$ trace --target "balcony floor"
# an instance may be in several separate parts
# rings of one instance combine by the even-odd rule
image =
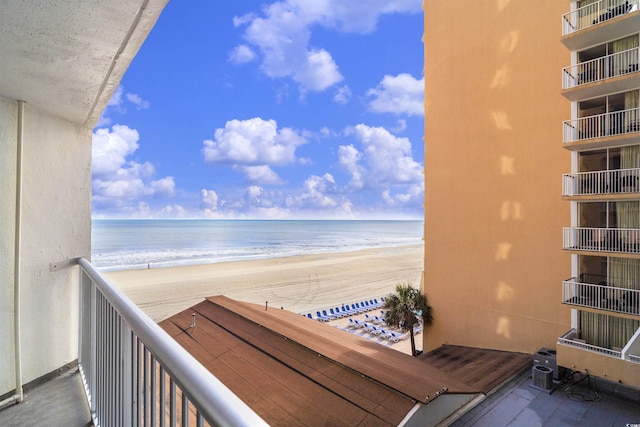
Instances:
[[[605,427],[624,426],[640,422],[640,407],[637,396],[630,396],[631,400],[622,399],[602,391],[597,391],[601,397],[599,401],[579,401],[580,397],[590,398],[594,392],[585,386],[575,386],[571,390],[574,394],[558,389],[552,393],[532,387],[532,371],[530,366],[452,424],[453,427],[508,426],[592,426]]]
[[[65,373],[26,392],[23,403],[10,405],[0,411],[0,426],[57,426],[82,427],[92,425],[91,417],[84,392],[79,372],[76,369]]]

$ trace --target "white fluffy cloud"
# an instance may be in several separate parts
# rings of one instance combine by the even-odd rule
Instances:
[[[258,185],[250,185],[243,189],[238,189],[226,192],[224,201],[215,190],[209,189],[202,189],[200,198],[201,202],[199,216],[208,218],[224,219],[222,218],[233,219],[273,218],[291,218],[291,213],[288,208],[284,206],[282,194],[278,191],[268,190]]]
[[[361,153],[352,145],[347,145],[345,146],[340,146],[338,150],[338,161],[340,166],[351,174],[351,182],[350,184],[352,188],[359,189],[364,186],[363,177],[364,168],[358,163],[362,157]]]
[[[234,18],[234,26],[247,26],[244,35],[246,41],[257,48],[261,55],[261,68],[269,77],[289,77],[298,83],[303,91],[322,91],[343,80],[336,63],[329,52],[320,47],[310,46],[311,34],[313,26],[322,26],[346,32],[368,33],[374,30],[380,16],[392,13],[418,13],[422,10],[420,3],[413,0],[369,0],[364,8],[360,2],[337,0],[311,1],[305,0],[283,0],[271,4],[263,8],[261,16],[250,14]],[[229,60],[234,60],[237,56],[232,53]],[[237,46],[233,52],[239,51]]]
[[[124,96],[126,96],[127,101],[133,104],[139,110],[145,109],[149,108],[149,104],[150,105],[148,101],[142,99],[138,94],[128,93]]]
[[[420,204],[424,187],[421,164],[413,160],[410,141],[406,138],[401,138],[393,135],[386,129],[379,127],[371,127],[361,124],[347,130],[347,134],[353,134],[361,147],[361,151],[352,145],[344,145],[339,147],[338,156],[339,165],[352,176],[349,185],[351,190],[371,189],[380,192],[382,199],[389,205],[394,205],[406,203]]]
[[[213,190],[201,189],[201,209],[200,213],[207,218],[221,218],[222,216],[219,212],[219,198],[217,193]]]
[[[234,170],[242,172],[245,176],[246,181],[250,183],[259,183],[263,185],[279,185],[284,183],[280,178],[269,166],[265,165],[260,166],[234,166]]]
[[[229,60],[234,63],[241,64],[253,61],[256,57],[255,53],[248,45],[242,44],[237,46],[233,49],[229,55]]]
[[[115,125],[111,129],[105,128],[98,129],[94,132],[92,141],[93,161],[92,169],[93,175],[93,202],[102,207],[112,207],[126,209],[131,209],[132,203],[142,203],[137,200],[144,197],[169,197],[175,195],[175,187],[174,178],[169,176],[156,180],[152,179],[156,170],[150,162],[140,163],[129,159],[138,148],[139,133],[135,130],[123,125]]]
[[[150,103],[146,100],[142,99],[140,95],[132,93],[125,93],[123,86],[118,86],[116,90],[111,97],[106,107],[98,121],[95,127],[101,127],[110,125],[113,121],[109,116],[113,111],[121,114],[126,113],[126,108],[128,104],[132,104],[138,110],[146,109],[150,107]]]
[[[273,120],[265,120],[258,118],[245,120],[232,120],[227,122],[224,128],[216,129],[213,140],[204,140],[202,152],[206,162],[217,164],[230,164],[235,170],[243,172],[248,182],[256,182],[263,180],[271,184],[281,183],[280,179],[270,166],[282,166],[296,162],[295,150],[307,141],[301,134],[289,128],[278,129],[277,123]]]
[[[187,210],[183,206],[176,204],[172,205],[168,205],[162,208],[158,213],[158,217],[171,219],[176,218],[190,218],[191,216]]]
[[[210,208],[217,209],[218,203],[218,197],[217,193],[213,190],[202,189],[201,192],[201,200],[204,205]]]
[[[409,74],[403,73],[396,76],[385,75],[383,79],[375,89],[371,89],[366,93],[373,98],[369,104],[370,110],[381,113],[389,113],[412,116],[415,115],[424,115],[424,79],[417,80]]]
[[[331,174],[326,173],[322,177],[314,175],[310,176],[303,184],[304,191],[298,198],[298,202],[306,206],[310,206],[322,208],[334,207],[338,204],[335,198],[330,195],[338,192],[334,178]]]
[[[114,125],[111,132],[108,128],[97,129],[93,134],[92,147],[92,153],[93,159],[92,170],[95,175],[100,175],[113,174],[123,167],[127,162],[127,157],[137,150],[139,137],[137,130],[121,125]]]
[[[296,212],[305,217],[349,217],[353,216],[351,201],[343,194],[340,191],[333,176],[326,172],[323,176],[311,175],[303,184],[302,189],[295,194],[287,196],[285,203],[288,209]]]
[[[154,195],[163,196],[175,196],[175,185],[174,178],[170,176],[157,180],[151,181],[150,187],[153,191]]]
[[[346,85],[344,85],[338,88],[337,88],[336,92],[333,98],[333,101],[339,104],[344,104],[348,103],[350,99],[352,94],[350,88]]]

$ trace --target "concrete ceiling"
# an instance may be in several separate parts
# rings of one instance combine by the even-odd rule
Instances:
[[[89,127],[94,126],[129,65],[150,31],[168,0],[0,0],[0,96],[11,99],[24,100],[28,104],[46,112]]]

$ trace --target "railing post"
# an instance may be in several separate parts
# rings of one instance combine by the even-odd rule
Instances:
[[[120,333],[121,344],[122,352],[120,362],[122,367],[121,374],[121,394],[120,398],[122,403],[121,408],[122,412],[121,417],[121,425],[126,426],[133,425],[133,408],[134,402],[132,390],[133,390],[133,369],[132,362],[133,358],[132,345],[132,332],[130,328],[125,322],[121,322]]]
[[[88,278],[87,274],[83,270],[83,276],[88,283],[85,285],[89,287],[90,297],[90,325],[89,336],[90,340],[89,353],[89,370],[88,374],[89,378],[89,391],[91,398],[90,407],[90,411],[94,419],[97,415],[97,389],[96,385],[97,371],[97,356],[96,317],[96,296],[97,292],[96,285],[93,281]]]

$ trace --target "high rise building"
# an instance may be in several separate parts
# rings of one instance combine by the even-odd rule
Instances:
[[[531,353],[543,347],[557,350],[557,361],[564,366],[640,387],[640,350],[638,301],[640,292],[640,186],[635,184],[640,171],[638,39],[640,16],[638,1],[602,0],[535,2],[483,0],[472,2],[448,2],[425,0],[425,265],[423,287],[434,309],[434,323],[425,337],[425,350],[445,343]]]
[[[563,175],[562,196],[571,207],[571,223],[563,231],[563,249],[571,253],[571,276],[562,282],[562,302],[572,309],[571,329],[558,340],[558,360],[565,366],[640,387],[640,182],[640,96],[639,49],[640,15],[638,0],[583,0],[570,3],[570,8],[562,17],[562,42],[571,54],[571,63],[562,68],[562,94],[571,104],[571,117],[563,121],[563,145],[571,154],[571,172]]]

